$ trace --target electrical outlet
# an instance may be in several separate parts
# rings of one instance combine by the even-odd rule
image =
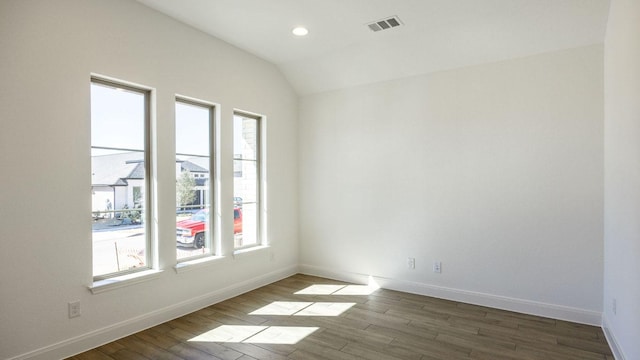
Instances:
[[[617,300],[614,298],[612,301],[612,311],[615,316],[617,313]]]
[[[73,302],[69,302],[68,305],[68,314],[69,318],[73,318],[78,317],[81,315],[80,301],[75,301]]]
[[[441,273],[441,262],[437,261],[433,263],[433,272],[436,273]]]
[[[407,267],[410,269],[415,269],[415,258],[410,257],[408,258],[407,259]]]

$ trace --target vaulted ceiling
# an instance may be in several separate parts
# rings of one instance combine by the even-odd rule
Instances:
[[[299,94],[303,95],[444,70],[522,57],[541,53],[602,43],[604,38],[610,0],[179,0],[137,0],[148,6],[271,62],[278,66]],[[403,25],[376,33],[368,28],[367,23],[397,15]],[[297,38],[290,31],[300,25],[309,29],[309,35]]]

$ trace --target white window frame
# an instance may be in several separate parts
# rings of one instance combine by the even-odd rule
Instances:
[[[217,257],[220,250],[218,231],[218,223],[215,215],[217,207],[217,195],[217,183],[216,179],[217,175],[216,168],[217,164],[216,139],[216,116],[217,106],[213,103],[188,97],[177,95],[174,102],[174,107],[179,103],[205,108],[209,110],[209,192],[208,196],[209,206],[209,239],[204,241],[206,246],[206,241],[210,241],[210,252],[202,254],[177,259],[177,264],[192,262],[208,258]],[[195,172],[193,175],[194,179],[204,177],[204,173],[199,176]],[[189,154],[178,154],[176,150],[175,156],[182,155],[191,155]],[[175,206],[176,210],[178,206],[176,202]]]
[[[95,284],[104,280],[125,276],[135,273],[147,272],[154,268],[154,236],[151,225],[154,192],[151,186],[151,171],[152,167],[151,140],[151,107],[152,91],[150,88],[118,80],[97,75],[92,75],[90,79],[90,85],[94,84],[139,93],[144,96],[144,147],[143,151],[144,171],[144,184],[145,192],[143,204],[143,209],[142,222],[144,227],[145,245],[145,266],[99,275],[93,275],[93,280]],[[91,144],[90,149],[99,148],[107,150],[125,150],[140,151],[133,149],[112,148],[102,147],[96,147]],[[93,249],[92,251],[92,264],[93,262]],[[93,247],[93,235],[92,237],[92,249]]]
[[[233,158],[234,165],[236,160],[245,161],[256,161],[256,183],[257,189],[255,206],[256,204],[256,243],[237,247],[235,245],[235,233],[234,237],[233,247],[235,255],[246,251],[267,246],[266,229],[266,218],[263,207],[265,202],[263,184],[266,164],[264,156],[266,152],[264,147],[265,143],[265,116],[246,111],[234,109],[233,114],[233,121],[235,121],[235,117],[238,116],[256,120],[257,124],[257,132],[256,136],[257,146],[256,160],[248,160],[241,157],[237,157],[234,151]],[[233,220],[235,215],[236,196],[234,183],[233,197],[234,196],[233,206],[231,214]],[[243,198],[242,204],[254,204],[254,202],[245,202]],[[234,166],[234,177],[235,175],[235,164]],[[233,137],[235,140],[235,132]]]

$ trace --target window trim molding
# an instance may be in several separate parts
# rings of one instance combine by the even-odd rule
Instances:
[[[88,286],[88,288],[93,295],[126,287],[136,284],[156,279],[160,277],[164,270],[150,269],[144,269],[146,270],[125,274],[121,274],[118,276],[93,281],[92,285]]]
[[[218,264],[220,262],[227,258],[225,256],[217,255],[210,255],[208,256],[192,257],[188,258],[184,261],[179,262],[173,267],[176,273],[181,273]]]

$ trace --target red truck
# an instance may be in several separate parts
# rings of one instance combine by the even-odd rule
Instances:
[[[205,244],[205,233],[208,229],[209,211],[208,209],[203,209],[192,215],[191,218],[179,221],[176,224],[177,240],[177,245],[182,246],[191,246],[195,248],[202,248]],[[242,212],[241,208],[237,207],[234,210],[234,235],[237,234],[242,233]]]

